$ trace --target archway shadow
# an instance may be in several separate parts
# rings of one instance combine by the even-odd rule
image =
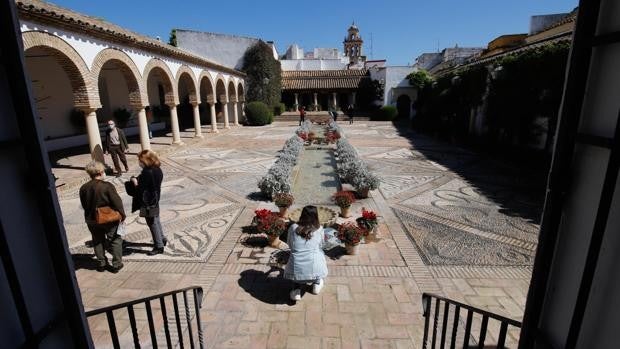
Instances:
[[[269,304],[283,304],[292,305],[296,304],[289,299],[289,293],[292,288],[292,282],[282,277],[283,269],[272,267],[269,271],[265,272],[252,269],[241,272],[240,277],[237,284],[253,297],[261,302]],[[279,275],[272,276],[275,271]]]

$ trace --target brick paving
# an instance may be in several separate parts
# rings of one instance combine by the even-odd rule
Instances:
[[[85,160],[83,156],[64,157],[54,172],[63,184],[58,191],[71,250],[76,256],[76,271],[84,306],[88,310],[193,285],[202,286],[205,292],[201,311],[206,347],[212,348],[421,348],[423,326],[421,292],[432,292],[519,320],[522,316],[531,270],[532,242],[537,226],[530,213],[540,208],[537,198],[528,197],[532,187],[522,181],[515,185],[505,164],[490,164],[477,155],[422,137],[400,132],[389,123],[363,122],[343,126],[346,136],[372,168],[382,176],[382,188],[354,204],[353,211],[358,212],[365,206],[380,213],[378,239],[360,246],[360,253],[354,257],[331,252],[328,257],[329,275],[322,293],[316,296],[306,292],[295,305],[287,299],[291,285],[280,277],[281,269],[270,262],[274,249],[242,232],[258,207],[276,208],[256,196],[256,181],[272,164],[276,153],[297,126],[292,122],[281,122],[261,128],[237,127],[197,140],[187,139],[185,147],[167,146],[167,139],[162,137],[160,151],[164,151],[163,169],[165,173],[162,216],[164,226],[172,245],[163,256],[149,258],[141,253],[150,249],[150,239],[141,220],[131,214],[128,240],[135,246],[126,258],[126,267],[118,274],[96,273],[86,243],[88,236],[74,192],[85,175],[79,168]],[[104,316],[89,320],[96,347],[111,347]],[[470,241],[498,254],[477,264],[475,256],[463,257]],[[150,344],[144,310],[137,308],[139,336],[147,348]],[[132,345],[130,323],[121,317],[117,323],[123,344]],[[422,236],[417,217],[428,219],[437,237]],[[500,331],[492,324],[486,342],[491,343]],[[463,239],[456,242],[441,234],[453,230]],[[519,331],[509,331],[509,346],[514,347]],[[122,180],[112,179],[122,195]],[[513,176],[527,179],[527,174],[513,172]],[[123,194],[124,203],[129,207],[130,200]],[[130,173],[137,171],[134,160]],[[160,330],[163,319],[156,317]]]

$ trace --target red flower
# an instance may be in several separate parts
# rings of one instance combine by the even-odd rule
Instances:
[[[362,218],[366,220],[375,221],[376,221],[377,218],[376,213],[370,210],[367,210],[363,208],[362,211]]]

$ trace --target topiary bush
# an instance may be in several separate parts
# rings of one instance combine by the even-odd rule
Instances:
[[[281,115],[285,110],[286,112],[286,107],[284,103],[281,102],[273,106],[274,113],[272,113],[276,116]]]
[[[273,114],[271,109],[264,103],[259,101],[255,101],[247,104],[245,110],[246,118],[249,125],[260,126],[264,125],[269,124],[273,121]]]
[[[391,121],[395,119],[397,115],[397,108],[393,106],[383,106],[372,115],[371,119],[375,121]]]

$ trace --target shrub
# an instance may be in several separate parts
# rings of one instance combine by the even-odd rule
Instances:
[[[254,220],[256,224],[256,232],[259,233],[265,234],[269,236],[279,236],[286,231],[287,225],[285,221],[280,218],[277,214],[268,210],[262,209],[264,210],[256,210]]]
[[[414,87],[418,89],[422,89],[427,85],[433,82],[433,79],[431,75],[425,70],[419,70],[409,74],[406,78],[409,80],[409,84]]]
[[[368,235],[368,231],[359,226],[354,224],[350,222],[348,222],[339,226],[337,235],[338,239],[346,244],[353,245],[358,245],[361,241],[362,237]]]
[[[273,106],[279,102],[281,98],[281,69],[280,62],[273,57],[273,50],[271,46],[261,40],[251,47],[245,52],[243,60],[244,64],[241,70],[247,74],[246,80],[246,97],[248,101],[261,101],[269,106]]]
[[[268,197],[272,197],[276,193],[289,193],[291,189],[290,179],[292,170],[296,163],[300,152],[303,148],[303,140],[296,135],[294,135],[286,141],[284,146],[278,158],[266,175],[259,180],[258,186],[262,193]]]
[[[351,184],[359,191],[365,189],[372,190],[376,190],[379,186],[380,181],[377,176],[369,172],[364,165],[351,179]]]
[[[250,125],[261,126],[271,123],[273,119],[273,115],[269,107],[265,103],[258,101],[247,103],[245,112],[247,120]]]
[[[273,106],[274,113],[272,113],[276,116],[281,115],[285,110],[286,112],[286,107],[284,103],[281,102]]]
[[[273,201],[276,206],[281,207],[289,207],[293,204],[294,200],[294,198],[292,194],[288,193],[276,193],[274,196]]]
[[[372,115],[372,120],[379,121],[391,121],[395,119],[397,115],[397,108],[393,106],[383,106]]]
[[[121,128],[122,128],[126,127],[128,122],[131,117],[131,112],[124,108],[118,108],[113,112],[113,116],[116,121]]]
[[[332,198],[336,205],[342,208],[350,207],[352,203],[356,202],[355,201],[355,197],[353,193],[349,191],[339,191],[334,194],[333,194]]]

